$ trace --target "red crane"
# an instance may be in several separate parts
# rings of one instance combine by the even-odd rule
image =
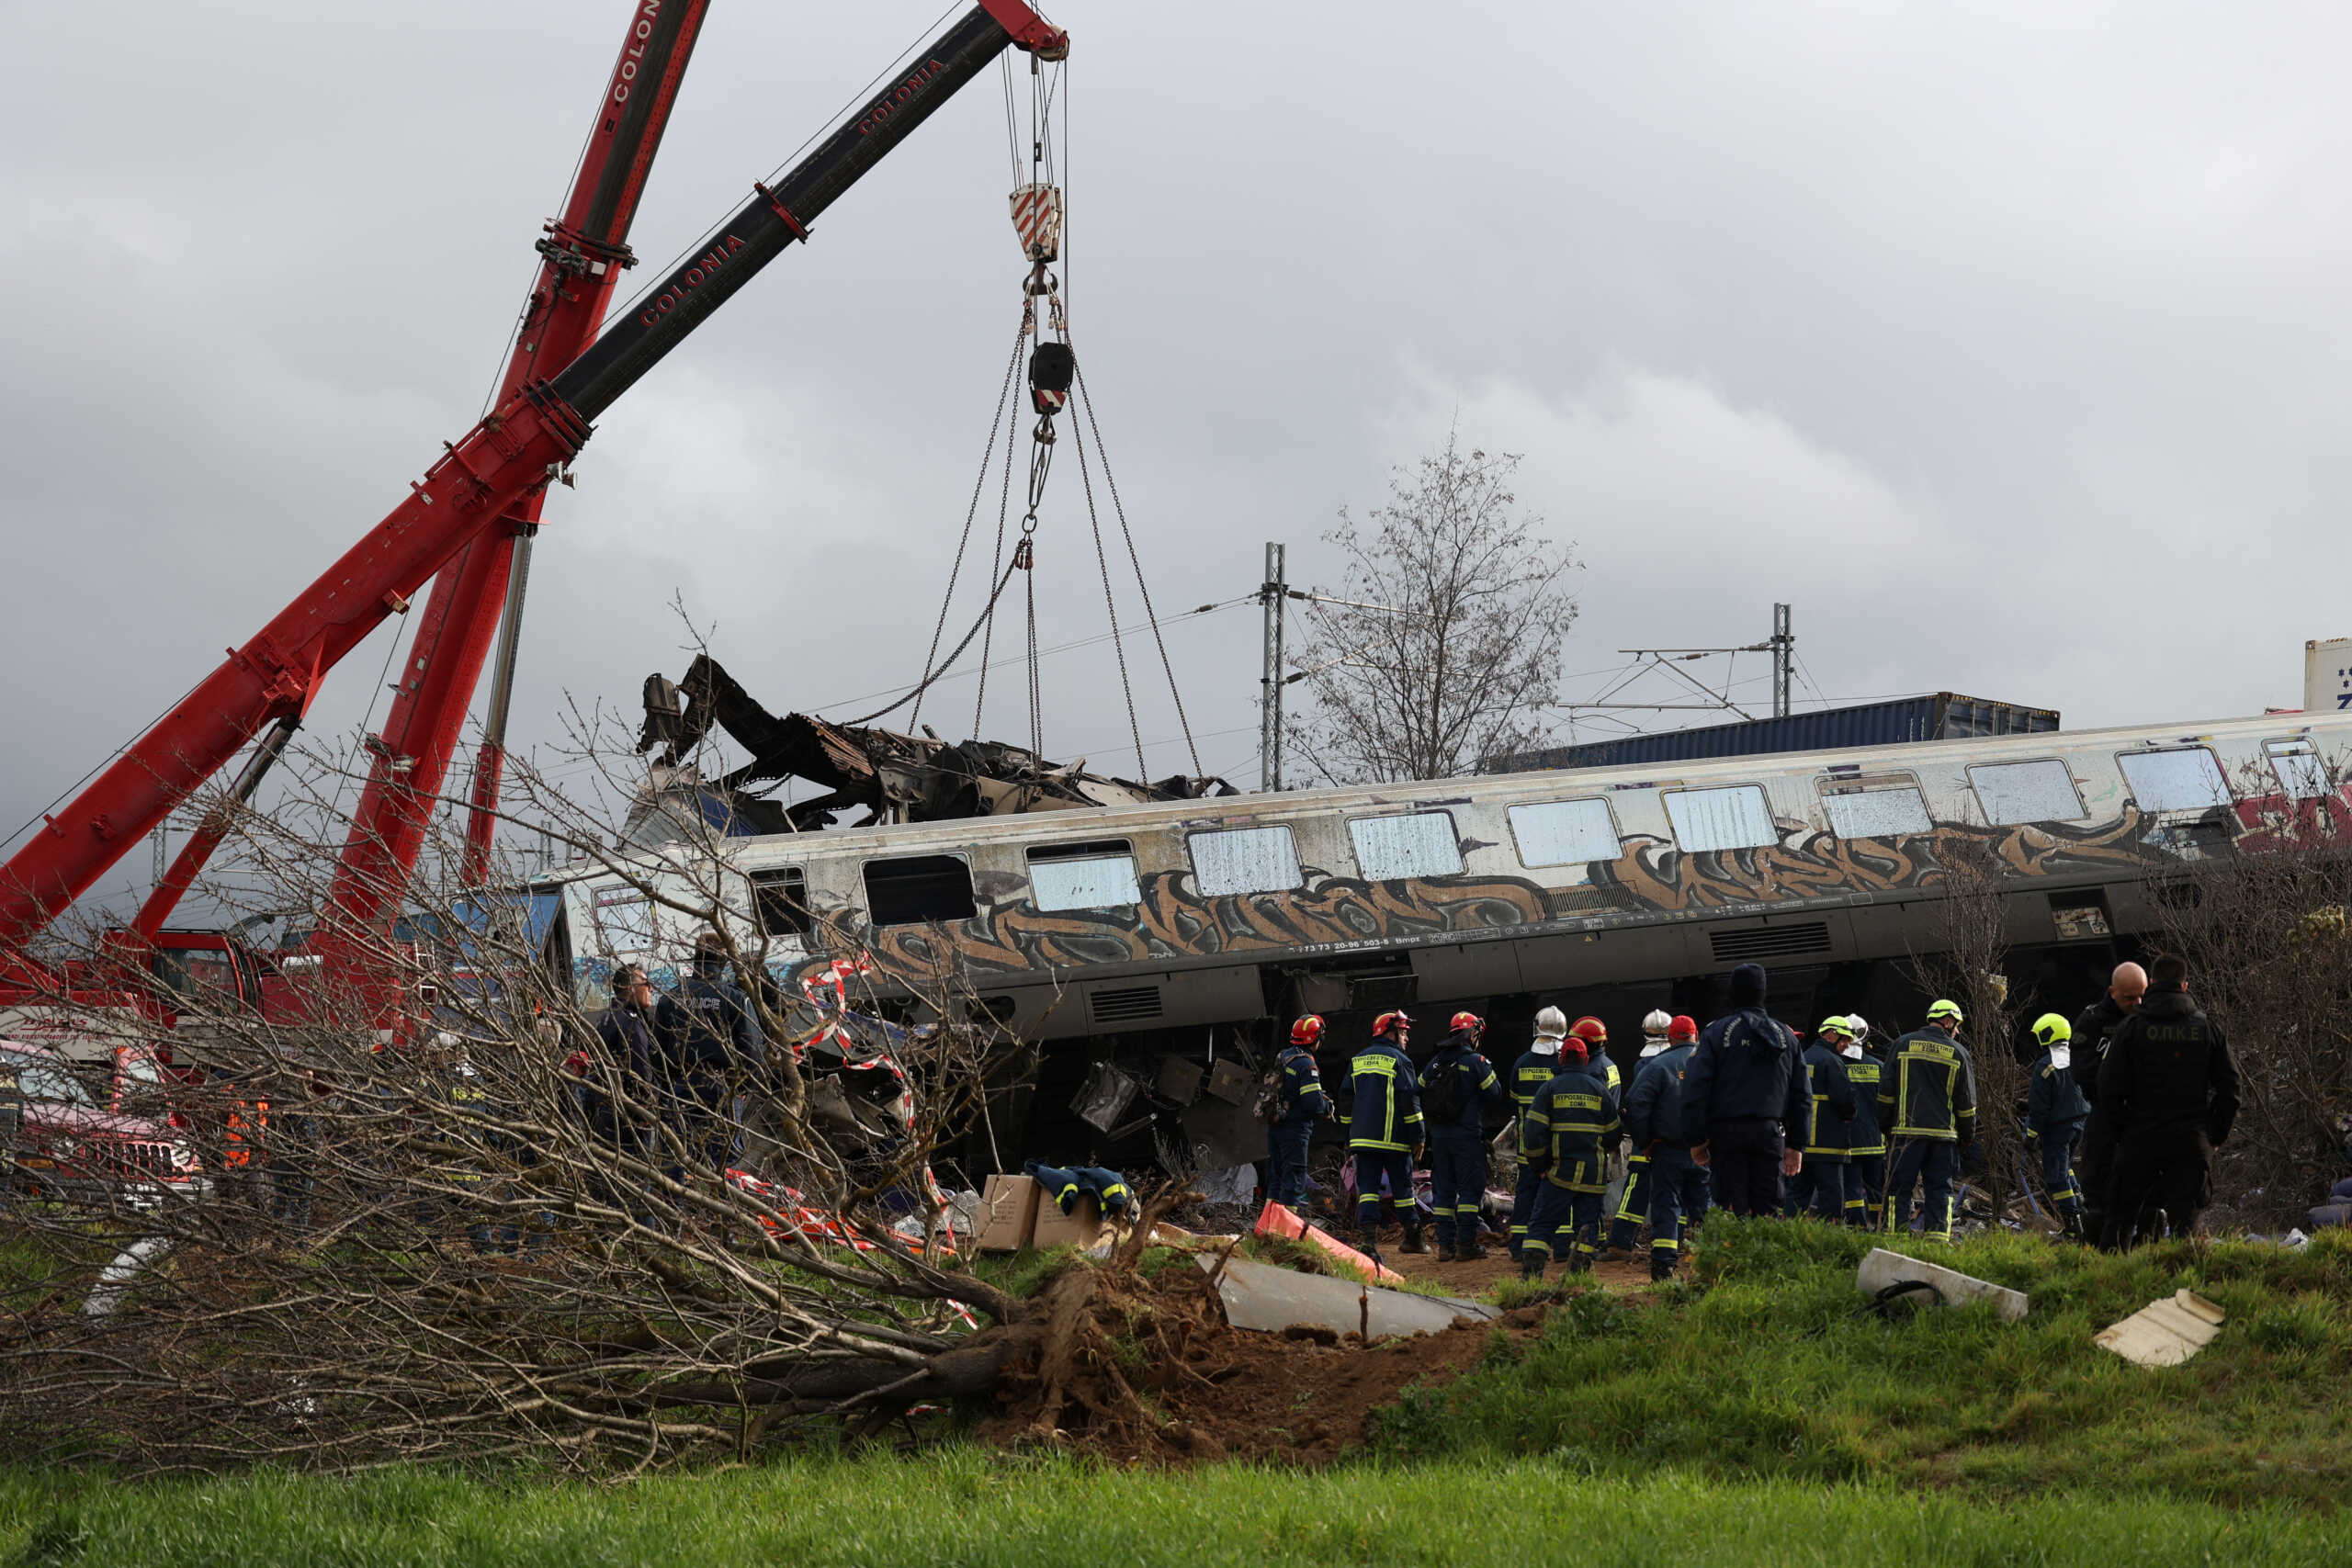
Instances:
[[[403,897],[422,830],[482,661],[518,530],[534,525],[547,484],[564,476],[601,413],[763,267],[911,131],[1010,46],[1059,59],[1069,40],[1019,0],[981,0],[772,187],[763,184],[703,248],[582,351],[606,305],[626,229],[707,0],[637,0],[629,39],[611,87],[649,102],[618,117],[594,181],[585,164],[564,218],[549,227],[540,337],[519,341],[495,407],[410,486],[411,495],[166,714],[0,867],[0,950],[21,964],[25,946],[123,854],[266,728],[274,726],[233,788],[248,795],[334,666],[431,577],[447,573],[428,607],[387,734],[399,736],[379,763],[331,895],[330,924],[354,933],[380,928]],[[152,931],[211,847],[201,832],[166,878],[139,928]],[[667,39],[657,70],[650,44]]]

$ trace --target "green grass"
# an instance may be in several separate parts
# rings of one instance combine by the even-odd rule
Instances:
[[[1865,1312],[1853,1267],[1877,1239],[1812,1224],[1715,1222],[1701,1256],[1702,1288],[1669,1287],[1657,1304],[1633,1304],[1573,1288],[1539,1338],[1521,1347],[1498,1335],[1482,1365],[1447,1389],[1414,1393],[1378,1420],[1378,1450],[1385,1455],[1500,1460],[1537,1453],[1593,1474],[1632,1474],[1668,1466],[1723,1480],[1899,1483],[2007,1500],[2050,1489],[2244,1505],[2262,1500],[2338,1508],[2352,1477],[2344,1410],[2352,1388],[2352,1246],[2342,1236],[2294,1252],[2240,1245],[2155,1247],[2118,1258],[2019,1235],[1984,1235],[1954,1247],[1906,1241],[1901,1248],[2029,1293],[2029,1317],[2004,1325],[1984,1306],[1924,1309],[1892,1321]],[[2157,1370],[2132,1367],[2092,1343],[2098,1328],[2185,1285],[2216,1301],[2230,1314],[2218,1338],[2185,1366]]]
[[[2031,1497],[1996,1505],[1877,1486],[1713,1482],[1685,1473],[1589,1479],[1554,1461],[1449,1461],[1404,1468],[1358,1467],[1318,1472],[1227,1467],[1181,1473],[1130,1473],[1064,1461],[1031,1461],[957,1448],[921,1458],[812,1461],[616,1486],[498,1484],[413,1471],[340,1482],[275,1475],[123,1487],[44,1477],[0,1477],[0,1562],[254,1567],[257,1564],[558,1564],[789,1562],[800,1568],[836,1564],[1086,1565],[1274,1568],[1295,1563],[1492,1564],[1555,1562],[1599,1551],[1616,1568],[1681,1568],[1710,1562],[1766,1564],[2147,1564],[2341,1562],[2352,1547],[2352,1521],[2343,1517],[2091,1496]]]

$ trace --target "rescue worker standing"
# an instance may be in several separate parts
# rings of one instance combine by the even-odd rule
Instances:
[[[1815,1039],[1803,1052],[1808,1100],[1801,1139],[1803,1167],[1789,1183],[1789,1212],[1792,1216],[1808,1213],[1835,1224],[1845,1218],[1846,1176],[1857,1099],[1841,1054],[1849,1038],[1849,1025],[1843,1016],[1832,1016],[1818,1024]]]
[[[1294,1021],[1288,1043],[1275,1058],[1266,1187],[1269,1200],[1301,1213],[1307,1178],[1308,1147],[1315,1124],[1331,1111],[1331,1104],[1321,1085],[1315,1050],[1326,1030],[1323,1018],[1310,1013]]]
[[[1423,1118],[1419,1104],[1419,1082],[1406,1054],[1411,1020],[1402,1011],[1388,1011],[1374,1020],[1372,1041],[1351,1059],[1339,1119],[1348,1129],[1357,1190],[1357,1220],[1363,1250],[1377,1263],[1381,1182],[1384,1176],[1404,1225],[1404,1253],[1425,1252],[1412,1182],[1412,1167],[1421,1143]]]
[[[1546,1006],[1536,1014],[1532,1044],[1514,1064],[1507,1084],[1518,1118],[1522,1121],[1539,1091],[1560,1071],[1560,1044],[1567,1031],[1567,1020],[1561,1009]],[[1509,1238],[1510,1257],[1520,1261],[1535,1201],[1541,1191],[1542,1172],[1527,1160],[1522,1151],[1517,1173]]]
[[[1849,1124],[1844,1212],[1847,1223],[1855,1228],[1872,1229],[1879,1225],[1884,1197],[1886,1141],[1877,1114],[1883,1064],[1864,1048],[1869,1026],[1858,1014],[1846,1017],[1848,1037],[1839,1053],[1855,1098],[1855,1110]]]
[[[1883,1073],[1879,1094],[1880,1120],[1890,1139],[1885,1227],[1890,1233],[1908,1229],[1911,1192],[1916,1183],[1925,1187],[1926,1234],[1948,1241],[1951,1236],[1953,1186],[1962,1145],[1973,1145],[1977,1126],[1973,1060],[1955,1036],[1963,1018],[1958,1004],[1941,998],[1929,1006],[1927,1026],[1898,1039]]]
[[[1561,1071],[1539,1092],[1520,1122],[1521,1156],[1540,1168],[1544,1179],[1520,1264],[1522,1279],[1541,1279],[1546,1266],[1545,1251],[1575,1273],[1588,1272],[1598,1251],[1598,1236],[1607,1180],[1607,1152],[1619,1128],[1618,1096],[1600,1070],[1588,1062],[1582,1040],[1571,1034],[1562,1044]]]
[[[2145,1000],[2109,1039],[2099,1074],[2099,1106],[2113,1116],[2118,1136],[2100,1246],[2114,1251],[2131,1244],[2143,1209],[2161,1209],[2174,1235],[2186,1235],[2210,1197],[2211,1151],[2225,1142],[2240,1106],[2240,1081],[2221,1030],[2198,1009],[2187,991],[2187,964],[2176,956],[2154,961]]]
[[[1478,1050],[1486,1025],[1476,1015],[1464,1010],[1452,1017],[1449,1037],[1420,1071],[1421,1103],[1426,1120],[1439,1260],[1473,1261],[1487,1256],[1478,1237],[1487,1165],[1483,1124],[1487,1107],[1502,1102],[1503,1088],[1490,1063]]]
[[[1692,1158],[1712,1170],[1714,1204],[1739,1214],[1779,1214],[1783,1178],[1802,1169],[1802,1154],[1783,1141],[1788,1129],[1801,1129],[1807,1107],[1807,1080],[1802,1051],[1790,1030],[1765,1012],[1766,973],[1758,964],[1743,964],[1730,973],[1730,998],[1734,1010],[1705,1028],[1683,1077],[1685,1123],[1694,1138]]]
[[[2037,1159],[2050,1201],[2061,1215],[2064,1235],[2072,1240],[2084,1240],[2081,1195],[2073,1167],[2073,1156],[2090,1107],[2071,1072],[2071,1024],[2060,1014],[2047,1012],[2035,1021],[2031,1031],[2045,1051],[2030,1069],[2025,1138],[2028,1157]]]
[[[645,1134],[652,1110],[656,1052],[652,1017],[656,1004],[654,989],[638,966],[625,963],[615,969],[611,981],[611,1005],[597,1016],[595,1030],[601,1058],[582,1062],[581,1101],[592,1132],[602,1144],[622,1156],[641,1156],[645,1151]]]
[[[736,1135],[733,1099],[738,1083],[764,1064],[765,1043],[747,997],[729,977],[728,944],[724,934],[712,929],[697,937],[692,969],[674,991],[659,998],[652,1022],[672,1118],[687,1147],[712,1172],[722,1174],[735,1152]]]
[[[1607,1260],[1631,1260],[1640,1227],[1647,1220],[1651,1204],[1651,1160],[1647,1152],[1648,1137],[1632,1136],[1631,1115],[1626,1117],[1629,1138],[1626,1155],[1626,1179],[1620,1202],[1611,1224],[1608,1245],[1602,1256]],[[1668,1050],[1671,1016],[1661,1010],[1654,1010],[1643,1019],[1644,1043],[1634,1068],[1634,1083],[1638,1084],[1643,1067]]]
[[[1640,1063],[1623,1101],[1623,1124],[1636,1153],[1645,1156],[1649,1172],[1650,1274],[1654,1281],[1670,1278],[1679,1263],[1687,1229],[1695,1227],[1708,1206],[1705,1175],[1692,1160],[1684,1130],[1683,1077],[1696,1045],[1699,1030],[1691,1019],[1679,1015],[1669,1020],[1665,1051]]]
[[[2070,1030],[2071,1076],[2092,1107],[2085,1126],[2077,1168],[2085,1200],[2085,1230],[2094,1242],[2101,1238],[2118,1130],[2113,1118],[2100,1107],[2098,1077],[2109,1040],[2141,1005],[2149,987],[2147,973],[2139,964],[2126,962],[2113,969],[2107,992],[2075,1019]]]

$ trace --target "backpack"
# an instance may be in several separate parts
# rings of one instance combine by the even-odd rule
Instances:
[[[1469,1106],[1469,1099],[1464,1082],[1465,1063],[1458,1058],[1451,1062],[1432,1065],[1423,1076],[1421,1089],[1421,1105],[1428,1122],[1451,1126],[1459,1122]]]
[[[1269,1125],[1279,1123],[1289,1109],[1284,1063],[1285,1051],[1278,1052],[1272,1064],[1261,1078],[1253,1106],[1257,1119]]]

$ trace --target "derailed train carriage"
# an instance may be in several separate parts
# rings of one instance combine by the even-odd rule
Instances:
[[[1829,1010],[1915,1023],[1912,959],[1940,945],[1944,871],[1967,844],[1987,852],[2001,879],[2011,978],[2027,1006],[2079,1007],[2157,925],[2156,899],[2195,863],[2264,849],[2282,818],[2352,828],[2351,718],[2300,714],[2253,718],[1205,799],[1014,817],[725,839],[655,851],[662,878],[708,886],[710,862],[723,859],[729,911],[786,994],[850,964],[879,1010],[919,1022],[953,976],[953,992],[1042,1048],[1036,1068],[1003,1089],[993,1125],[1025,1129],[1019,1149],[967,1147],[967,1162],[981,1168],[1028,1149],[1144,1162],[1173,1122],[1204,1164],[1257,1156],[1248,1089],[1285,1020],[1308,1010],[1329,1018],[1327,1074],[1336,1071],[1378,1009],[1423,1010],[1421,1041],[1433,1045],[1447,1012],[1467,1006],[1488,1016],[1497,1054],[1515,1053],[1541,1005],[1600,1015],[1623,1053],[1651,1007],[1707,1016],[1734,964],[1769,965],[1776,1010],[1804,1025]],[[695,933],[633,879],[603,868],[561,873],[540,885],[561,903],[548,951],[591,1005],[615,961],[674,958]]]

